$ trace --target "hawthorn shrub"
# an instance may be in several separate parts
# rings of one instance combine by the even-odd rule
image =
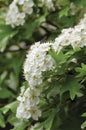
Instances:
[[[86,96],[86,88],[85,90],[86,82],[86,59],[85,61],[86,53],[86,0],[47,0],[6,0],[0,0],[0,56],[0,129],[13,130],[73,130],[77,130],[86,129],[86,107],[85,102]]]

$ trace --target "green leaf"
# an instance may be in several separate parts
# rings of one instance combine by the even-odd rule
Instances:
[[[10,75],[14,82],[14,88],[16,91],[18,84],[19,86],[19,74],[20,74],[22,69],[22,65],[24,61],[25,56],[25,52],[24,54],[23,52],[21,57],[18,58],[14,58],[12,61],[12,66],[14,73],[10,73],[12,74]],[[19,58],[20,58],[20,62],[19,63]],[[11,84],[11,79],[10,82]]]
[[[13,113],[16,113],[16,109],[18,105],[18,102],[16,101],[14,102],[13,102],[7,105],[0,109],[5,115],[10,109]]]
[[[49,53],[56,62],[58,64],[64,63],[69,56],[62,53],[64,52],[61,51],[57,54],[52,48],[49,52]]]
[[[7,75],[7,71],[5,71],[1,74],[0,79],[0,85],[3,83]]]
[[[84,121],[81,126],[81,129],[85,129],[86,127],[86,121]]]
[[[70,8],[68,6],[66,7],[59,12],[59,18],[64,17],[62,16],[67,16]]]
[[[50,113],[50,115],[48,112],[49,115],[47,119],[43,122],[38,125],[37,128],[34,129],[37,130],[40,128],[43,128],[47,130],[51,130],[52,125],[56,114],[57,112],[54,108]],[[46,114],[47,114],[47,113],[46,112]]]
[[[80,93],[80,88],[81,90],[82,86],[80,83],[78,83],[77,79],[70,77],[72,78],[66,78],[68,79],[64,82],[62,87],[61,88],[61,95],[65,92],[69,91],[70,92],[70,96],[71,100],[74,100],[75,96],[79,94],[77,93]]]
[[[6,88],[0,88],[0,98],[4,99],[5,98],[14,97],[14,94]]]
[[[75,5],[79,8],[81,8],[86,7],[86,1],[84,0],[78,0],[74,1]]]
[[[24,85],[25,91],[29,86],[28,81],[24,81],[26,82],[23,82],[23,87]]]
[[[81,115],[82,117],[86,117],[86,112]]]
[[[60,20],[63,25],[64,28],[73,27],[75,20],[75,18],[73,17],[61,17]]]
[[[0,125],[3,129],[5,126],[5,122],[4,117],[0,111]]]
[[[78,67],[74,70],[76,70],[76,72],[80,73],[76,76],[78,77],[81,77],[86,76],[86,66],[83,62],[81,65],[81,67]]]
[[[69,0],[60,0],[59,3],[61,6],[65,6],[69,4]]]
[[[57,113],[53,122],[53,124],[51,130],[62,130],[60,129],[58,128],[60,127],[62,123],[62,119],[59,117],[59,113]],[[57,114],[58,114],[58,115],[57,116]]]
[[[0,51],[3,52],[4,51],[6,47],[9,42],[9,40],[18,32],[16,31],[15,31],[10,27],[6,25],[0,24]]]
[[[46,130],[50,130],[52,126],[53,122],[56,112],[54,110],[49,117],[45,122],[44,128],[45,126]]]
[[[17,119],[15,115],[10,115],[12,116],[9,116],[8,120],[11,125],[15,127],[14,128],[10,130],[25,130],[26,127],[29,126],[29,122],[27,120],[26,122],[22,120]]]
[[[5,22],[6,9],[4,8],[0,8],[0,24],[6,23]],[[0,5],[5,6],[4,5],[4,3],[2,2],[0,2]],[[3,1],[4,0],[2,0],[2,1]],[[2,6],[0,6],[0,7],[1,7]]]

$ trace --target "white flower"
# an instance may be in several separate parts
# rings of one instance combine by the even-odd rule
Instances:
[[[73,49],[77,47],[77,46],[81,47],[80,43],[81,41],[81,37],[78,35],[73,35],[70,37],[72,48],[73,46]]]
[[[45,5],[49,10],[54,10],[54,8],[55,10],[54,5],[52,0],[39,0],[39,4],[37,4],[41,7]]]
[[[25,1],[22,7],[22,11],[27,14],[32,14],[33,10],[33,8],[31,8],[35,5],[34,4],[32,0],[28,0],[30,1]]]
[[[22,12],[20,13],[16,4],[14,2],[9,6],[9,10],[6,17],[6,24],[11,24],[12,27],[19,26],[19,25],[23,25],[25,21],[25,13]]]
[[[36,89],[32,89],[29,88],[25,91],[24,96],[27,97],[25,98],[29,100],[27,101],[29,105],[29,107],[32,107],[38,104],[39,102],[40,90]]]
[[[23,25],[25,21],[24,17],[25,19],[25,14],[23,13],[20,13],[16,14],[16,19],[15,20],[16,26]]]
[[[18,8],[16,4],[14,3],[16,2],[14,2],[10,4],[9,7],[9,12],[11,10],[12,13],[15,13],[13,12],[18,13]]]
[[[40,111],[37,107],[33,107],[35,108],[32,108],[30,112],[31,112],[31,116],[33,120],[38,120],[38,119],[41,115],[41,109]]]
[[[23,103],[20,103],[17,109],[16,116],[18,118],[23,119],[27,119],[31,118],[31,112],[27,109],[25,107]]]
[[[30,13],[31,15],[33,11],[33,7],[34,5],[33,0],[15,0],[9,5],[9,9],[6,17],[6,24],[8,24],[9,26],[9,24],[13,27],[21,25],[24,25],[25,21],[26,14],[30,15]],[[19,11],[19,5],[21,7],[21,11]]]
[[[38,120],[38,117],[42,116],[41,115],[41,110],[39,110],[37,106],[31,107],[31,109],[27,109],[25,106],[25,104],[21,103],[20,103],[17,109],[16,116],[18,118],[24,119],[28,119],[32,117],[33,120]]]
[[[15,4],[14,2],[11,4],[10,4],[8,12],[6,18],[6,24],[11,24],[12,27],[16,26],[15,25],[16,14],[18,14],[18,8]]]

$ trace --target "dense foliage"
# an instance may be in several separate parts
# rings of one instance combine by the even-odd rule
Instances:
[[[77,130],[86,129],[86,106],[85,102],[86,98],[86,59],[85,61],[86,53],[86,4],[86,0],[23,0],[0,0],[0,129],[13,130]],[[63,29],[67,27],[69,29]],[[27,58],[25,57],[27,53]],[[82,19],[80,23],[80,19]],[[34,107],[34,111],[32,111]]]

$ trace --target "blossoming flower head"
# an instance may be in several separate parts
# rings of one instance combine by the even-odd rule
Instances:
[[[56,64],[54,60],[49,53],[49,52],[51,48],[55,50],[57,54],[58,54],[61,49],[68,46],[71,46],[72,49],[74,49],[77,47],[82,47],[86,46],[86,15],[85,15],[83,20],[81,20],[79,24],[73,28],[66,29],[62,30],[61,36],[60,34],[58,38],[56,38],[54,43],[44,43],[40,44],[40,42],[36,43],[35,44],[31,46],[30,50],[28,52],[25,63],[24,64],[24,74],[26,81],[27,79],[28,85],[29,86],[24,92],[23,90],[18,98],[19,104],[19,105],[17,109],[17,114],[15,115],[19,118],[26,119],[32,118],[34,120],[38,120],[38,119],[41,115],[41,111],[39,107],[40,101],[40,96],[44,89],[45,90],[42,85],[43,83],[43,72],[50,71],[56,68]],[[77,63],[77,60],[75,59],[71,59],[71,62],[76,63]],[[51,82],[53,80],[48,78],[50,81],[48,82]]]
[[[53,43],[46,43],[40,44],[40,42],[32,46],[30,51],[27,55],[27,58],[24,65],[24,72],[25,78],[28,82],[30,86],[31,87],[35,87],[33,86],[40,85],[42,82],[42,72],[44,72],[44,71],[53,69],[54,65],[54,61],[52,57],[48,54],[48,50],[49,51],[52,44]]]
[[[33,6],[34,6],[33,0],[15,0],[9,5],[9,9],[6,17],[6,24],[8,24],[9,26],[9,24],[13,27],[21,25],[24,25],[25,21],[26,14],[28,14],[28,15],[32,14],[33,10]],[[21,12],[19,8],[19,7],[21,7]]]
[[[41,116],[41,112],[38,107],[38,105],[40,101],[40,95],[42,91],[42,88],[43,90],[41,83],[42,85],[43,80],[42,73],[48,70],[50,70],[54,69],[55,62],[52,57],[48,54],[51,47],[53,43],[46,43],[40,44],[40,42],[36,43],[34,44],[36,45],[31,46],[30,51],[28,52],[26,60],[24,66],[24,72],[25,78],[27,81],[29,86],[23,94],[23,97],[22,94],[17,98],[20,103],[18,108],[17,110],[17,114],[16,114],[18,118],[25,118],[26,112],[27,114],[26,119],[28,119],[32,117],[34,120],[38,120],[38,116],[39,117]],[[21,109],[21,107],[22,105],[23,109]]]
[[[68,45],[72,46],[73,50],[74,49],[77,47],[81,47],[86,46],[86,15],[84,15],[84,18],[80,21],[78,25],[77,25],[73,28],[63,29],[61,35],[58,36],[55,40],[55,42],[53,46],[55,50],[55,51],[59,51],[61,49],[65,46],[70,46]]]
[[[40,100],[39,95],[40,97],[40,91],[41,93],[40,89],[35,89],[27,88],[25,92],[24,90],[22,91],[21,92],[21,93],[19,97],[17,98],[20,103],[17,109],[17,111],[16,115],[18,118],[27,119],[31,118],[31,116],[34,120],[38,120],[38,116],[39,118],[41,116],[41,112],[38,108],[37,106]]]

